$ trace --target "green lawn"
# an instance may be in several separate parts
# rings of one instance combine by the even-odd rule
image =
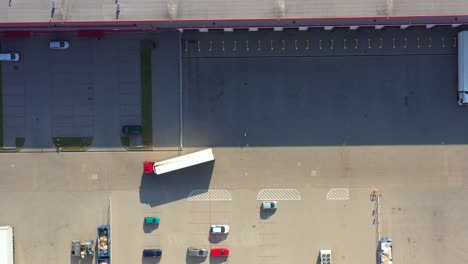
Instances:
[[[142,128],[142,140],[143,148],[152,148],[153,144],[152,113],[152,52],[153,44],[151,40],[142,40],[140,44],[141,76],[141,106]]]
[[[61,151],[83,151],[87,150],[92,143],[93,139],[92,137],[53,137],[53,143],[56,147],[60,147]]]

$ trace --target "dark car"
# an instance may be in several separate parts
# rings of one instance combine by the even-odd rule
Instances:
[[[127,125],[122,127],[122,133],[126,135],[132,135],[141,134],[142,132],[142,127],[137,125]]]
[[[146,257],[161,257],[162,255],[162,250],[160,249],[144,249],[143,252],[143,256]]]

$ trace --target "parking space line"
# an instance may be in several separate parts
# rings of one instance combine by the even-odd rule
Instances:
[[[326,200],[349,200],[349,189],[347,188],[333,188],[329,190],[326,196]]]
[[[257,198],[257,200],[301,200],[301,197],[299,192],[295,189],[263,189],[258,193]]]
[[[230,192],[226,190],[222,189],[207,190],[205,189],[200,189],[198,190],[193,190],[188,196],[188,200],[191,201],[228,201],[232,200],[232,198]]]

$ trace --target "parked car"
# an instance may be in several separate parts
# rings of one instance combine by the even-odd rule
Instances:
[[[191,247],[189,247],[187,252],[189,256],[200,257],[204,257],[208,256],[208,250],[206,249],[202,249]]]
[[[18,53],[0,53],[0,61],[17,61],[21,58],[20,57]]]
[[[143,252],[143,256],[146,257],[161,257],[162,255],[162,250],[160,249],[144,249]]]
[[[69,48],[69,43],[66,41],[50,41],[49,46],[52,49],[65,49]]]
[[[159,225],[160,223],[160,218],[156,216],[152,217],[154,216],[147,216],[149,217],[145,217],[144,220],[145,224],[152,224]]]
[[[228,250],[230,249],[224,248],[215,248],[211,249],[211,255],[215,257],[225,257],[229,256],[230,251]]]
[[[210,233],[213,234],[225,234],[229,233],[229,226],[227,225],[212,225],[210,228]]]
[[[261,209],[268,210],[272,210],[277,209],[278,205],[278,202],[276,201],[263,201],[261,205]]]
[[[141,134],[142,132],[142,127],[137,125],[127,125],[122,127],[122,133],[126,135],[134,135]]]

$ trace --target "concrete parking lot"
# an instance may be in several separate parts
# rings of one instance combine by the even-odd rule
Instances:
[[[159,160],[175,156],[177,152],[133,153],[65,153],[4,155],[0,162],[2,175],[0,217],[4,223],[15,225],[17,248],[17,263],[70,262],[69,248],[70,240],[94,238],[96,226],[110,221],[112,230],[112,263],[154,263],[141,257],[143,248],[163,248],[164,254],[161,263],[199,263],[185,255],[187,246],[211,247],[226,246],[233,252],[226,262],[281,263],[287,261],[315,263],[319,249],[331,248],[335,263],[375,263],[376,238],[375,203],[370,200],[371,191],[378,190],[382,194],[380,218],[382,235],[394,239],[395,262],[420,263],[447,261],[459,263],[468,260],[463,247],[467,242],[464,228],[466,181],[463,173],[467,168],[463,158],[468,152],[467,146],[412,146],[265,148],[215,148],[215,166],[201,166],[161,176],[150,175],[146,180],[141,174],[141,161],[151,159]],[[279,208],[274,214],[262,214],[259,209],[258,193],[265,189],[296,189],[301,199],[281,200],[287,197],[278,194]],[[209,201],[190,196],[192,190],[228,191],[231,199]],[[209,224],[230,224],[231,232],[226,237],[215,238],[208,235]],[[157,229],[143,226],[143,216],[160,215],[161,223]],[[329,195],[332,188],[348,188],[347,197],[335,196],[338,200]],[[220,263],[217,259],[209,258],[201,262]]]

